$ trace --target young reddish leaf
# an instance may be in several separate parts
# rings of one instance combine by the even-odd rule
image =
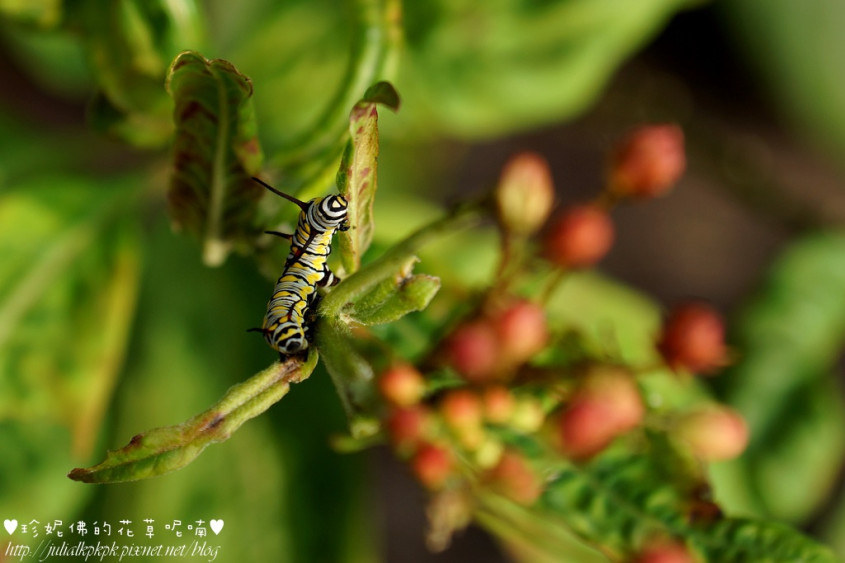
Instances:
[[[153,429],[145,433],[134,436],[127,445],[120,449],[108,452],[105,460],[94,467],[73,469],[67,476],[73,480],[91,483],[112,483],[150,478],[182,468],[191,462],[210,444],[224,441],[246,421],[262,413],[286,395],[292,383],[297,383],[307,378],[313,370],[317,361],[317,353],[311,353],[306,362],[290,359],[283,363],[276,363],[244,382],[230,388],[221,400],[209,409],[178,425]]]
[[[374,228],[373,215],[373,203],[377,186],[377,165],[379,146],[377,104],[381,103],[394,110],[398,109],[399,103],[398,95],[393,87],[387,82],[380,82],[368,89],[363,99],[356,104],[350,113],[349,124],[350,139],[345,150],[337,177],[337,184],[340,192],[349,202],[348,219],[353,228],[348,231],[339,233],[339,245],[343,264],[348,272],[353,273],[360,267],[361,257],[372,241]]]
[[[174,100],[174,119],[177,130],[174,141],[173,168],[169,196],[171,218],[177,227],[200,237],[203,242],[203,259],[207,265],[220,265],[234,244],[252,238],[256,230],[251,224],[258,201],[264,192],[251,178],[259,173],[263,156],[258,140],[252,100],[252,85],[250,79],[237,71],[229,62],[217,59],[209,61],[196,52],[186,51],[176,57],[171,66],[166,86]]]

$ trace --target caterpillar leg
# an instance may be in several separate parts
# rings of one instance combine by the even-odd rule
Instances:
[[[293,234],[288,233],[284,233],[277,231],[264,231],[264,233],[272,235],[288,240],[293,240]]]

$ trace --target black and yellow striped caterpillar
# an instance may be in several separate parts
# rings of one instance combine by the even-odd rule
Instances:
[[[296,229],[293,235],[271,231],[267,233],[291,240],[291,250],[286,260],[284,270],[277,282],[261,327],[248,330],[262,333],[267,343],[280,354],[281,358],[307,349],[311,335],[310,310],[317,296],[317,286],[334,286],[339,280],[330,270],[327,263],[328,256],[331,252],[331,239],[336,230],[346,231],[349,227],[346,222],[348,202],[341,194],[315,198],[306,203],[277,190],[256,177],[252,179],[274,193],[297,204],[301,209]]]

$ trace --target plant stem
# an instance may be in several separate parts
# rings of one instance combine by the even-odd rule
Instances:
[[[468,204],[457,208],[447,216],[420,229],[401,242],[395,245],[377,260],[363,267],[344,281],[323,298],[318,310],[319,317],[330,319],[338,318],[343,307],[368,291],[383,280],[394,273],[406,263],[408,259],[418,252],[420,248],[438,239],[475,224],[481,217],[481,206]]]

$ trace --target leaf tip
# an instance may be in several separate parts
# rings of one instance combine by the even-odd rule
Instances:
[[[69,479],[80,482],[90,482],[89,477],[90,473],[87,469],[83,468],[74,468],[66,475]]]
[[[376,103],[381,104],[395,112],[399,110],[400,104],[400,98],[398,93],[392,84],[386,81],[380,81],[369,87],[362,98],[361,102],[366,103]]]

